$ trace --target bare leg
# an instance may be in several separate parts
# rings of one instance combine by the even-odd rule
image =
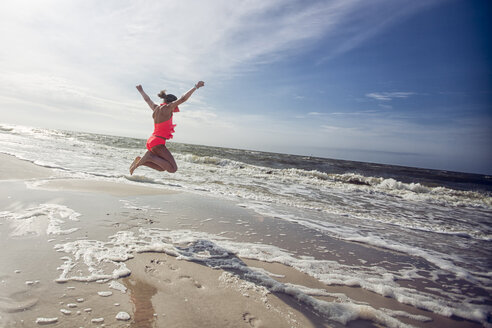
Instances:
[[[164,169],[158,165],[152,162],[148,162],[141,164],[141,165],[149,167],[158,171],[164,171]]]
[[[130,174],[132,175],[134,171],[139,165],[139,164],[141,157],[137,156],[133,162],[130,167]]]
[[[145,155],[139,160],[134,169],[142,165],[155,169],[159,171],[167,171],[173,173],[176,171],[177,167],[173,157],[164,145],[159,145],[152,148],[152,152],[147,151]],[[164,154],[165,158],[160,157],[157,153]],[[162,148],[165,150],[160,151],[155,148]],[[169,162],[169,158],[173,160]],[[167,150],[168,155],[165,154]]]
[[[157,156],[152,154],[149,150],[144,155],[143,157],[136,157],[131,166],[130,167],[130,174],[132,175],[136,168],[143,165],[154,169],[160,171],[165,170],[158,165],[152,162],[153,158],[157,158]]]
[[[166,172],[167,171],[171,173],[174,173],[178,170],[177,165],[174,158],[170,152],[165,146],[166,145],[157,145],[151,149],[152,153],[156,155],[161,159],[167,162],[166,168]],[[163,166],[158,163],[161,167]]]

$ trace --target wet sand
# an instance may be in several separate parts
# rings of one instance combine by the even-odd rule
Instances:
[[[54,175],[55,173],[51,170],[34,164],[28,161],[20,160],[13,156],[8,155],[0,153],[0,180],[26,180],[36,178],[46,178]]]
[[[294,223],[261,216],[234,203],[195,195],[108,181],[89,181],[60,178],[56,172],[0,153],[0,213],[21,213],[40,204],[48,203],[67,207],[81,214],[79,221],[66,221],[63,227],[79,229],[70,234],[48,235],[44,228],[34,227],[27,234],[14,237],[8,220],[0,218],[0,246],[3,250],[0,259],[0,327],[36,327],[37,318],[58,318],[48,327],[84,327],[104,325],[110,327],[341,327],[338,323],[333,322],[290,295],[273,291],[234,270],[214,269],[203,264],[182,260],[168,254],[153,252],[139,253],[125,263],[132,273],[115,280],[126,287],[125,292],[109,287],[110,281],[88,282],[72,281],[57,283],[64,254],[54,251],[54,244],[80,240],[105,240],[119,230],[136,231],[140,228],[157,227],[170,230],[187,229],[220,235],[242,242],[272,244],[298,255],[354,263],[361,259],[378,262],[418,261],[401,254],[318,236],[315,231],[300,228]],[[478,323],[454,320],[399,303],[395,300],[355,287],[329,286],[291,267],[281,264],[238,258],[247,268],[262,268],[273,274],[276,281],[300,285],[333,293],[342,293],[359,302],[428,317],[433,321],[424,322],[405,318],[397,318],[403,322],[419,327],[480,327]],[[348,327],[376,327],[370,321],[358,319],[349,323]],[[130,314],[130,321],[117,320],[116,315],[122,311]],[[314,296],[319,300],[339,302],[334,296]],[[133,207],[136,202],[149,204],[148,207]],[[102,296],[97,293],[109,291],[112,295]],[[26,185],[26,180],[39,182]]]
[[[320,327],[329,326],[313,314],[300,311],[263,287],[254,285],[246,280],[239,279],[233,273],[222,270],[215,270],[203,265],[191,262],[178,260],[174,257],[165,254],[153,253],[144,253],[129,262],[129,268],[133,271],[129,278],[124,279],[125,283],[129,290],[134,306],[135,323],[134,327],[152,327],[153,323],[158,327]]]
[[[10,156],[1,155],[4,164],[0,173],[0,196],[0,211],[12,213],[28,209],[37,202],[64,204],[82,214],[81,221],[72,223],[80,229],[72,234],[57,236],[48,236],[43,229],[29,230],[29,235],[13,238],[7,221],[0,222],[1,247],[5,250],[1,259],[0,274],[0,327],[36,327],[38,318],[53,319],[45,326],[54,327],[104,326],[113,327],[185,327],[191,326],[212,327],[320,327],[320,319],[313,318],[319,324],[313,324],[309,318],[311,313],[304,314],[288,305],[265,289],[250,288],[247,298],[237,286],[239,282],[229,275],[228,280],[220,279],[225,272],[187,261],[180,261],[170,255],[155,253],[142,253],[127,262],[132,274],[116,280],[127,288],[126,293],[109,288],[109,281],[91,282],[70,281],[65,283],[57,283],[61,255],[52,250],[55,243],[83,239],[101,239],[120,228],[133,228],[155,224],[152,219],[142,218],[139,211],[122,208],[121,201],[138,197],[171,195],[181,197],[176,192],[104,181],[88,181],[59,178],[56,172]],[[132,318],[128,321],[116,320],[116,314],[121,311],[127,312]],[[176,228],[183,227],[182,219],[173,224]],[[103,297],[97,293],[111,291],[111,296]],[[19,167],[19,173],[10,174]],[[90,222],[88,217],[96,218]],[[185,213],[179,213],[184,219]]]
[[[51,180],[41,184],[38,187],[49,190],[65,190],[89,192],[106,193],[115,196],[149,195],[163,195],[176,193],[176,192],[159,188],[153,188],[107,181],[79,180],[81,179],[59,179],[55,180]]]

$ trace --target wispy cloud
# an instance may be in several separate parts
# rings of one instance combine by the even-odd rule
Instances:
[[[282,0],[250,0],[239,3],[231,1],[219,0],[203,2],[149,1],[144,2],[123,0],[117,3],[89,0],[82,3],[52,0],[41,5],[25,0],[19,0],[17,5],[0,5],[0,27],[5,31],[15,31],[15,33],[2,33],[1,40],[10,45],[8,51],[2,51],[3,62],[20,69],[27,63],[26,71],[33,68],[52,71],[61,75],[89,73],[101,78],[118,79],[123,77],[164,76],[166,81],[175,85],[195,79],[199,76],[223,78],[254,69],[259,65],[272,62],[299,50],[307,43],[317,40],[327,33],[337,33],[337,29],[356,7],[359,1],[312,1],[308,3],[297,0],[286,5]],[[29,43],[29,52],[24,46]]]
[[[292,1],[287,4],[281,0],[247,0],[240,3],[224,0],[213,0],[205,2],[147,1],[122,0],[117,2],[89,0],[82,2],[48,0],[41,3],[27,0],[19,0],[14,3],[0,2],[0,42],[6,46],[0,52],[0,95],[9,99],[9,107],[16,98],[25,107],[26,102],[46,108],[62,108],[66,113],[84,111],[106,116],[121,117],[121,110],[136,111],[139,106],[133,85],[140,83],[153,95],[164,86],[178,94],[187,90],[191,83],[201,78],[218,87],[225,81],[264,65],[304,52],[322,39],[340,54],[347,48],[341,40],[356,38],[360,40],[370,37],[364,33],[368,26],[379,20],[377,13],[363,0]],[[392,6],[393,1],[377,0],[373,8],[383,9]],[[362,22],[347,29],[355,17],[364,18]],[[405,4],[402,10],[411,11]]]
[[[359,116],[376,115],[380,113],[380,111],[378,110],[360,110],[362,111],[343,112],[333,112],[329,113],[329,115],[336,116]]]
[[[84,83],[90,83],[94,80],[102,80],[119,83],[145,76],[150,80],[176,87],[198,78],[217,79],[228,78],[306,50],[322,38],[334,53],[340,54],[372,36],[376,31],[372,26],[382,28],[380,22],[386,21],[385,14],[391,17],[411,13],[424,6],[401,1],[377,0],[370,2],[360,0],[302,1],[292,1],[287,4],[281,0],[250,0],[240,2],[218,0],[190,3],[186,1],[134,1],[128,0],[99,2],[95,0],[80,2],[52,0],[39,4],[26,0],[18,0],[16,4],[0,5],[0,30],[16,32],[2,33],[0,41],[10,46],[0,54],[0,69],[7,72],[10,68],[31,73],[33,69],[66,77],[76,75]],[[439,0],[429,0],[426,5],[434,3]],[[30,44],[27,52],[25,44]]]
[[[202,79],[219,86],[223,81],[265,65],[304,51],[327,35],[339,35],[354,12],[359,10],[361,0],[293,1],[286,4],[281,0],[247,0],[240,3],[224,0],[214,0],[205,2],[149,1],[122,0],[117,2],[89,0],[82,2],[51,0],[40,3],[27,0],[20,0],[12,4],[0,2],[0,42],[6,46],[0,52],[0,73],[2,84],[9,87],[0,89],[0,95],[25,101],[57,107],[93,108],[98,113],[118,112],[123,104],[133,102],[136,94],[127,92],[139,82],[152,91],[165,86],[177,93],[186,91],[191,82]]]
[[[416,93],[412,92],[376,92],[372,93],[368,93],[365,95],[366,97],[382,101],[390,101],[397,98],[407,98],[411,96],[416,95]]]
[[[138,1],[131,0],[109,1],[18,0],[0,2],[0,41],[4,46],[0,51],[0,109],[9,108],[9,115],[14,115],[17,103],[24,117],[47,117],[69,122],[78,129],[91,131],[97,123],[101,129],[115,129],[136,135],[137,127],[148,126],[150,115],[145,115],[145,105],[133,87],[141,82],[152,97],[163,86],[178,94],[187,90],[197,79],[204,79],[217,96],[224,82],[261,67],[300,54],[321,44],[328,49],[323,60],[339,56],[355,48],[394,22],[442,0],[417,1],[393,0],[315,0],[311,1],[255,0],[234,1],[224,0],[196,1],[174,1],[170,0]],[[323,146],[326,142],[308,121],[301,130],[296,124],[280,122],[268,116],[246,116],[231,109],[220,108],[220,100],[211,108],[198,92],[187,104],[191,109],[182,111],[177,122],[181,132],[175,139],[189,142],[263,148],[269,144],[284,145],[291,152],[292,133],[310,135],[310,139],[298,141],[300,148],[306,143]],[[354,145],[370,133],[377,135],[385,126],[384,122],[373,127],[369,124],[357,126],[350,120],[342,121],[345,117],[376,116],[374,112],[333,113],[324,116],[314,108],[306,116],[317,119],[317,124],[327,123],[320,128],[330,142],[341,145],[354,139]],[[373,92],[365,97],[385,102],[416,95],[412,92]],[[292,92],[295,99],[304,99]]]

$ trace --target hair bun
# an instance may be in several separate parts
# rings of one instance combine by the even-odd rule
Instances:
[[[166,99],[166,90],[161,90],[158,95],[159,98]]]

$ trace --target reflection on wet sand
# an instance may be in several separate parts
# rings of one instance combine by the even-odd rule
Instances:
[[[136,280],[131,278],[127,278],[122,280],[130,292],[130,299],[134,306],[134,316],[131,327],[140,328],[151,328],[155,327],[155,318],[154,313],[155,313],[152,302],[152,298],[157,292],[156,288],[140,280]]]

